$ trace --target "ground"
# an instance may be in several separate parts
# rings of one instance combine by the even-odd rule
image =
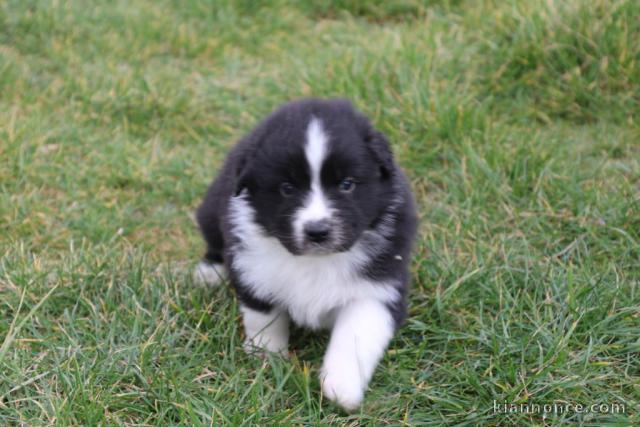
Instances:
[[[548,1],[329,0],[316,6],[299,0],[243,1],[36,1],[0,0],[0,424],[118,425],[219,424],[514,425],[640,423],[640,22],[640,3],[634,0]],[[377,369],[362,409],[349,415],[321,398],[317,375],[327,337],[296,331],[290,360],[253,358],[243,354],[239,315],[233,294],[226,286],[213,290],[196,287],[188,273],[204,250],[192,214],[230,145],[274,107],[287,100],[312,95],[349,97],[389,137],[398,160],[410,176],[420,207],[421,227],[415,254],[409,317]],[[504,413],[504,404],[599,404],[590,412]]]

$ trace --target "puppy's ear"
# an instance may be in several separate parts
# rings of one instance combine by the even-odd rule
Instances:
[[[242,191],[246,189],[250,189],[253,185],[254,180],[253,177],[251,165],[252,154],[250,151],[243,154],[237,161],[235,171],[235,182],[234,195],[239,196]]]
[[[384,180],[388,179],[392,176],[394,169],[394,162],[392,153],[387,139],[383,133],[373,128],[370,128],[365,139],[367,143],[367,146],[370,151],[379,164],[380,168],[380,177]]]

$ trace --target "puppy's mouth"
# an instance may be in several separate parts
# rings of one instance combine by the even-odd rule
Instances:
[[[350,250],[352,246],[349,242],[345,242],[337,236],[334,239],[320,243],[307,240],[295,244],[295,255],[315,255],[320,256],[329,255],[346,252]]]
[[[284,247],[292,254],[296,256],[303,256],[307,255],[320,256],[325,256],[348,251],[351,248],[352,244],[336,240],[319,243],[305,240],[301,241],[294,238],[288,238],[286,239],[280,239]]]
[[[343,245],[331,245],[311,243],[307,243],[301,248],[300,253],[302,255],[328,255],[336,253],[343,252],[347,250]]]
[[[302,255],[328,255],[347,251],[352,246],[345,241],[343,231],[340,223],[334,219],[334,220],[315,221],[306,223],[300,231],[296,233],[294,244],[297,254]]]

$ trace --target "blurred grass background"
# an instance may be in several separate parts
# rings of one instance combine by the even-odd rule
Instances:
[[[256,424],[478,425],[637,424],[640,395],[640,125],[640,3],[634,0],[498,1],[438,0],[220,1],[36,1],[0,0],[0,423],[77,425]],[[410,176],[419,202],[422,222],[415,258],[410,316],[377,371],[361,413],[347,415],[321,399],[316,377],[326,339],[299,331],[292,342],[293,360],[257,361],[242,354],[238,315],[229,289],[206,290],[194,287],[187,271],[204,250],[191,215],[229,147],[276,105],[303,96],[348,97],[391,139],[396,156]],[[493,402],[624,403],[624,414],[493,414]]]

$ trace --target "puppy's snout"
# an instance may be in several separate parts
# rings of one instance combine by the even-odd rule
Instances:
[[[321,243],[325,242],[329,238],[331,231],[331,225],[329,220],[321,220],[317,221],[308,222],[304,227],[304,231],[306,236],[308,240],[314,243]]]

